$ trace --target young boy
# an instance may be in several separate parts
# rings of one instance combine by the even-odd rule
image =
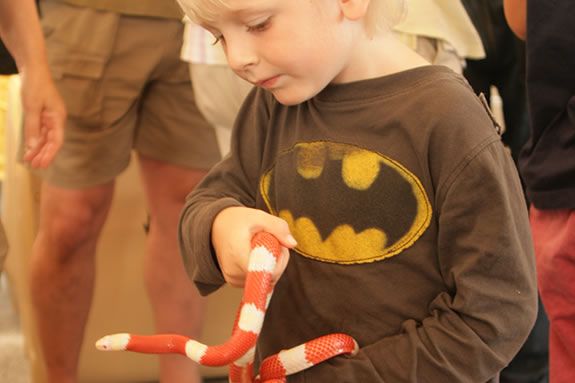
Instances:
[[[210,172],[201,185],[188,198],[181,222],[181,245],[188,271],[203,294],[208,294],[227,282],[241,287],[245,277],[250,237],[259,230],[275,234],[291,257],[277,268],[278,279],[258,344],[257,360],[328,333],[343,332],[355,337],[361,348],[356,357],[336,358],[288,378],[290,382],[491,382],[516,353],[532,326],[536,312],[536,288],[533,256],[525,204],[514,164],[502,146],[497,127],[486,108],[461,77],[446,68],[428,64],[388,34],[394,8],[390,0],[180,0],[189,16],[212,32],[223,45],[232,70],[258,87],[250,93],[236,120],[230,154]]]

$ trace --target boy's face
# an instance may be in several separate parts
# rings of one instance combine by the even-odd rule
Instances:
[[[229,65],[239,76],[251,83],[271,91],[278,101],[286,105],[298,104],[316,95],[330,82],[347,82],[355,80],[352,65],[353,37],[358,28],[342,16],[337,0],[230,0],[226,2],[229,7],[221,10],[213,21],[203,25],[219,39],[225,51]]]

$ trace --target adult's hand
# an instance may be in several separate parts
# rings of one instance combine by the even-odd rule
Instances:
[[[41,65],[36,68],[27,68],[21,73],[22,81],[21,93],[24,118],[24,129],[25,149],[24,158],[33,168],[43,168],[49,165],[62,145],[66,115],[66,109],[64,103],[56,89],[46,65]]]
[[[49,71],[46,55],[44,40],[36,6],[34,0],[0,0],[0,36],[15,59],[19,72],[22,77],[22,100],[24,116],[25,134],[25,149],[24,159],[30,163],[32,167],[45,167],[52,161],[61,145],[63,138],[63,130],[66,117],[66,110],[63,102],[56,90]]]

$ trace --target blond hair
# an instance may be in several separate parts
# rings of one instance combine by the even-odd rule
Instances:
[[[365,20],[365,27],[369,37],[379,33],[388,31],[400,21],[404,17],[406,10],[405,0],[370,0]]]
[[[216,17],[222,10],[228,8],[227,1],[229,0],[176,0],[188,18],[193,22],[200,25],[215,21]]]
[[[365,20],[365,25],[368,35],[372,36],[378,33],[388,30],[400,21],[404,14],[405,10],[405,5],[404,0],[370,0],[367,13]],[[189,18],[195,23],[200,24],[209,23],[215,20],[220,11],[227,8],[227,4],[229,0],[177,0],[181,7]]]

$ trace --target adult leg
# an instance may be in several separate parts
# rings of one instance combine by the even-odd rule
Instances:
[[[34,244],[30,267],[31,296],[37,319],[37,332],[46,367],[47,383],[76,383],[78,362],[86,323],[92,299],[94,276],[94,258],[97,241],[110,207],[114,184],[111,182],[104,185],[77,190],[65,189],[47,184],[43,185],[41,198],[39,231]]]
[[[145,157],[140,155],[141,170],[149,208],[150,220],[144,276],[155,319],[156,332],[161,333],[179,333],[197,339],[201,334],[205,301],[199,294],[191,281],[186,274],[178,246],[178,228],[179,218],[186,196],[205,175],[205,171],[188,169]],[[160,379],[162,383],[197,383],[201,381],[196,363],[180,355],[162,355],[160,359]]]

